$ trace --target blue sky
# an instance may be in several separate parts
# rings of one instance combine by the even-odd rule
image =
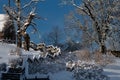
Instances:
[[[64,26],[64,18],[65,14],[68,14],[72,9],[73,11],[73,8],[69,6],[61,6],[59,5],[61,1],[62,0],[44,0],[46,1],[42,2],[37,5],[37,10],[35,11],[39,14],[37,15],[44,17],[42,18],[47,18],[47,20],[46,21],[42,20],[37,21],[37,26],[36,26],[39,30],[41,34],[41,35],[45,33],[50,31],[52,28],[52,27],[57,26],[61,27],[62,29]],[[0,10],[1,8],[0,13],[4,13],[3,8],[3,4],[7,4],[8,2],[7,1],[9,0],[0,0]],[[24,1],[26,0],[22,0],[20,1]]]
[[[70,12],[72,8],[69,6],[63,6],[63,7],[59,5],[61,1],[62,0],[47,0],[44,2],[40,4],[42,5],[39,5],[39,15],[41,15],[43,17],[47,18],[47,21],[42,21],[41,23],[41,27],[43,27],[42,30],[45,31],[48,29],[48,30],[52,28],[51,27],[58,25],[58,26],[63,27],[64,25],[63,26],[64,22],[64,15],[69,13],[69,10]]]

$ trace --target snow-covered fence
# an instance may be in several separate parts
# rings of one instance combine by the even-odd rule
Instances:
[[[50,45],[46,47],[46,49],[48,53],[48,55],[52,57],[53,59],[55,56],[59,56],[61,53],[61,49],[57,47],[52,46],[54,45]]]
[[[37,50],[37,46],[34,42],[30,42],[30,48],[35,49],[33,50]]]
[[[26,78],[26,80],[29,79],[27,80],[32,79],[40,79],[49,80],[49,76],[46,74],[42,74],[37,72],[33,74],[31,73],[30,75],[29,70],[30,64],[33,63],[37,62],[37,64],[41,64],[39,62],[39,61],[38,57],[40,56],[32,55],[27,55],[25,56],[24,56],[23,60],[24,58],[23,66],[25,69],[25,73],[24,78]],[[33,66],[37,66],[38,65],[33,65]],[[39,66],[40,66],[40,65],[39,65]]]
[[[45,52],[45,46],[46,48],[45,43],[39,43],[37,46],[37,50],[40,50],[41,52]]]
[[[76,63],[72,61],[68,61],[66,64],[66,66],[67,70],[68,70],[72,71],[74,68],[76,64],[74,64]]]
[[[32,42],[30,42],[30,47],[35,50],[40,51],[40,55],[42,55],[39,57],[46,58],[48,56],[52,57],[53,59],[55,56],[59,56],[61,53],[61,49],[57,47],[55,47],[52,45],[50,45],[46,46],[45,43],[42,43],[36,44]]]
[[[53,51],[54,55],[55,56],[59,56],[61,53],[61,49],[57,47],[54,47],[54,53]]]

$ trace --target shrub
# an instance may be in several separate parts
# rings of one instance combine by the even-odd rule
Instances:
[[[105,54],[100,53],[102,52],[96,51],[93,56],[94,58],[95,63],[100,64],[98,65],[104,66],[110,63],[112,63],[116,61],[114,59],[116,58],[110,53],[108,52]]]
[[[91,56],[89,50],[85,49],[81,50],[79,50],[74,52],[79,59],[79,60],[84,61],[90,61],[91,60]]]

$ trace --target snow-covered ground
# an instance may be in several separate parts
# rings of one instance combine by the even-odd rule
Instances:
[[[71,72],[65,71],[61,71],[59,72],[54,74],[50,74],[51,78],[50,76],[50,80],[74,80],[73,75],[73,73]]]
[[[12,44],[8,45],[9,44],[5,43],[0,42],[0,63],[8,63],[8,60],[12,57],[18,57],[16,56],[11,56],[9,55],[10,51],[10,50],[15,49],[16,46]]]
[[[50,72],[50,73],[46,75],[49,75],[50,79],[53,80],[75,80],[73,77],[73,72],[67,71],[63,68],[65,66],[64,62],[65,64],[65,61],[67,61],[72,58],[74,58],[74,56],[72,57],[70,52],[69,55],[67,53],[67,56],[69,56],[69,58],[64,58],[66,57],[64,56],[60,56],[62,57],[58,59],[54,62],[52,62],[52,64],[56,64],[55,66],[56,68],[58,64],[58,66],[63,65],[60,69],[60,72],[59,69],[55,68],[57,71],[55,74],[53,70],[53,73]],[[120,59],[118,58],[114,59],[116,60],[115,62],[110,64],[105,67],[103,67],[104,72],[102,73],[108,76],[109,78],[110,76],[110,80],[120,80]],[[11,50],[15,50],[16,46],[12,44],[2,43],[0,41],[0,64],[3,63],[8,63],[8,60],[11,58],[16,58],[19,57],[14,55],[10,56],[9,54]],[[23,55],[27,54],[31,55],[33,54],[37,56],[39,55],[39,52],[33,51],[34,50],[27,52],[29,51],[25,51],[23,50],[21,51],[25,54]],[[53,68],[48,68],[51,69],[55,69]],[[47,63],[48,65],[50,64],[48,63]],[[89,78],[88,80],[90,80]],[[62,69],[64,70],[61,70]]]
[[[110,80],[120,80],[120,59],[118,58],[116,58],[115,62],[108,65],[104,68],[104,73],[108,75],[109,78],[110,76]]]

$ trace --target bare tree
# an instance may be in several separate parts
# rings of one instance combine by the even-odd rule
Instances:
[[[46,42],[50,44],[52,44],[56,46],[59,46],[61,41],[63,40],[63,31],[57,26],[56,26],[52,28],[52,32],[51,30],[47,35],[46,38],[44,37]]]
[[[81,1],[69,0],[63,0],[64,4],[68,3],[75,7],[76,7],[76,9],[77,13],[80,17],[81,15],[86,17],[86,20],[87,18],[90,22],[91,28],[92,31],[93,29],[92,35],[90,35],[88,34],[92,34],[89,32],[90,26],[85,26],[81,24],[83,24],[83,20],[82,22],[81,20],[78,26],[79,27],[86,32],[90,37],[93,40],[98,44],[100,48],[100,52],[105,53],[106,53],[106,45],[105,43],[111,31],[111,25],[119,26],[120,21],[118,11],[119,13],[119,9],[120,3],[118,0],[83,0],[80,2]],[[79,3],[83,2],[82,3],[82,4]],[[78,16],[77,18],[79,18]],[[84,28],[85,27],[87,28]]]
[[[71,41],[78,43],[80,43],[84,46],[81,47],[88,48],[88,46],[90,46],[92,42],[92,38],[91,37],[92,33],[92,29],[90,29],[90,25],[89,25],[88,20],[82,19],[83,21],[82,25],[81,22],[79,18],[77,18],[75,13],[74,12],[70,12],[69,14],[65,16],[65,32],[67,36],[67,39],[70,39],[68,40],[66,41],[70,41],[69,40],[72,39]],[[88,27],[88,25],[89,26],[89,30]]]
[[[17,45],[18,47],[22,47],[22,36],[24,38],[26,46],[26,50],[29,50],[29,46],[30,40],[29,34],[26,32],[27,28],[31,25],[35,25],[35,22],[34,24],[33,19],[37,18],[41,19],[41,17],[36,16],[35,12],[36,8],[36,6],[32,6],[34,7],[30,8],[30,11],[28,10],[29,11],[28,14],[25,15],[23,11],[25,10],[23,9],[27,10],[25,9],[29,7],[33,4],[37,4],[35,3],[42,0],[31,0],[27,1],[26,5],[25,3],[24,5],[25,1],[24,3],[21,3],[21,0],[14,0],[16,5],[15,7],[11,7],[10,4],[10,0],[9,1],[9,6],[4,6],[4,10],[5,9],[7,13],[11,18],[12,19],[13,19],[15,23],[16,21],[17,27]]]
[[[108,44],[109,47],[108,48],[109,50],[120,51],[119,46],[120,48],[120,34],[119,36],[120,32],[120,27],[118,26],[114,26],[114,28],[113,26],[110,34],[107,40],[108,42],[107,46]]]

